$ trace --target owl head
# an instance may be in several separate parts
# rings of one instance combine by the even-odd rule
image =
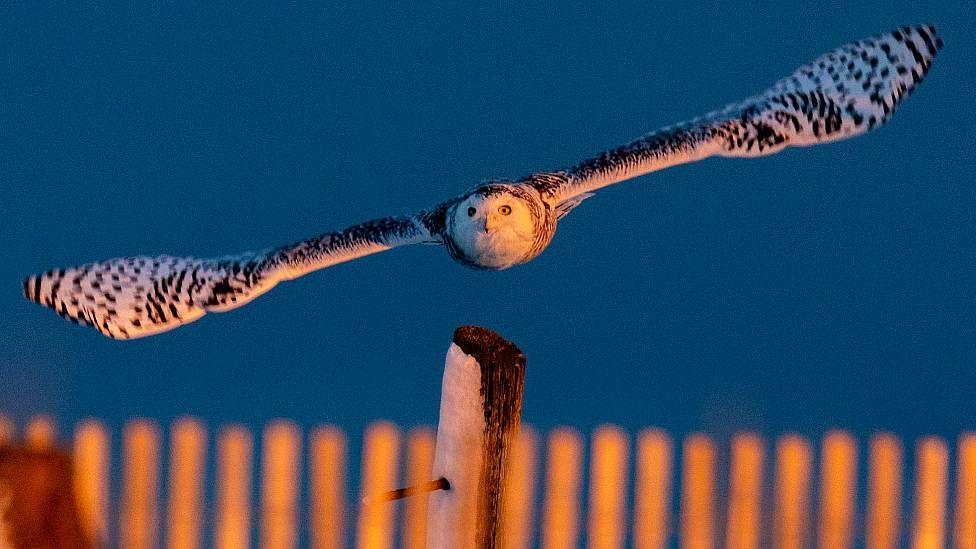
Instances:
[[[539,192],[528,186],[515,183],[490,183],[478,187],[460,198],[448,213],[447,226],[449,238],[448,250],[455,259],[469,266],[492,270],[501,270],[527,261],[539,255],[551,239],[555,228],[555,219],[550,207],[544,202]]]

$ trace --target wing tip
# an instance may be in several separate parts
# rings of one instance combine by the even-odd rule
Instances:
[[[41,290],[43,275],[38,275],[34,274],[24,278],[22,284],[22,293],[27,300],[41,304]]]

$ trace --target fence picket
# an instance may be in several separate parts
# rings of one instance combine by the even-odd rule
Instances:
[[[170,434],[170,448],[167,540],[169,549],[197,549],[201,544],[200,532],[204,507],[203,494],[205,471],[207,436],[206,429],[200,421],[184,416],[173,423]]]
[[[813,457],[809,442],[797,435],[785,435],[778,440],[776,453],[775,504],[775,513],[773,537],[773,547],[780,549],[802,549],[807,546],[808,530],[811,521],[807,519],[810,502],[810,483]]]
[[[822,449],[819,517],[819,537],[818,546],[822,549],[848,549],[852,543],[852,530],[856,497],[857,475],[857,444],[851,435],[842,431],[831,431],[825,435]]]
[[[957,470],[953,540],[955,549],[976,549],[976,432],[966,432],[959,437],[957,453]]]
[[[38,415],[31,418],[25,427],[24,436],[27,447],[36,450],[43,450],[50,449],[54,444],[57,434],[57,428],[54,419],[48,415]]]
[[[589,509],[587,547],[595,549],[615,549],[623,547],[626,533],[626,503],[628,484],[629,439],[621,428],[610,425],[605,425],[596,429],[592,436],[590,467]]]
[[[760,547],[762,515],[762,494],[764,463],[764,447],[762,439],[752,433],[744,433],[736,436],[732,441],[730,471],[730,486],[726,538],[726,548],[731,549],[754,549]]]
[[[375,422],[367,428],[364,442],[360,484],[361,488],[360,494],[365,500],[361,502],[357,530],[357,549],[390,549],[394,546],[393,533],[394,506],[378,497],[390,490],[397,488],[398,452],[400,435],[396,426],[388,422]]]
[[[406,457],[407,465],[407,475],[404,486],[416,486],[431,480],[431,472],[434,459],[434,446],[435,438],[434,431],[429,428],[416,428],[408,434]],[[401,541],[401,549],[424,549],[426,545],[427,513],[429,493],[421,493],[408,498],[403,503],[403,515]]]
[[[16,429],[14,421],[6,415],[0,414],[0,447],[12,441],[15,437]]]
[[[948,467],[948,448],[943,440],[933,437],[928,437],[919,441],[916,450],[916,469],[912,545],[913,549],[937,549],[945,546],[945,513]]]
[[[900,546],[902,451],[900,441],[891,434],[882,433],[874,436],[871,440],[869,454],[867,495],[868,499],[866,521],[866,549],[894,549]]]
[[[108,545],[109,496],[110,462],[110,439],[107,430],[100,422],[93,420],[85,420],[77,424],[74,431],[73,464],[73,478],[76,502],[81,525],[87,538],[100,548]]]
[[[123,429],[123,476],[119,531],[120,547],[124,549],[152,549],[156,546],[158,515],[158,480],[160,448],[160,432],[156,424],[149,420],[138,419],[130,422]]]
[[[261,529],[259,542],[262,549],[294,549],[297,545],[298,510],[300,481],[301,433],[294,423],[284,420],[274,420],[265,427],[262,445]]]
[[[645,429],[638,437],[635,465],[636,478],[635,483],[635,505],[633,543],[634,549],[663,549],[668,546],[671,533],[670,518],[673,450],[671,438],[663,431],[656,429]]]
[[[711,549],[715,544],[713,500],[715,465],[715,450],[712,442],[706,435],[699,433],[688,436],[684,441],[683,456],[681,511],[681,536],[680,541],[682,549]]]
[[[531,549],[533,540],[533,529],[536,482],[536,466],[537,438],[534,428],[522,423],[519,436],[514,445],[510,466],[511,471],[507,478],[508,485],[505,489],[502,532],[504,537],[502,545],[503,549]]]
[[[238,425],[229,425],[222,429],[217,440],[216,502],[214,532],[214,549],[246,549],[250,548],[251,530],[251,497],[253,466],[252,462],[253,444],[252,435],[245,427]]]
[[[542,549],[572,549],[577,547],[579,532],[579,494],[581,466],[583,447],[580,435],[572,428],[562,427],[551,431],[548,441],[545,493],[543,506],[542,529],[540,533]]]
[[[346,438],[342,430],[335,426],[318,427],[313,433],[310,442],[310,515],[309,519],[311,548],[316,549],[342,549],[345,545],[346,508],[345,503],[346,475]]]

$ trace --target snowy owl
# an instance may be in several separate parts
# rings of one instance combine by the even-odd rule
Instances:
[[[887,121],[901,101],[922,81],[942,43],[933,26],[907,27],[842,46],[814,60],[760,94],[698,118],[657,131],[564,170],[536,173],[519,180],[489,182],[416,215],[382,218],[267,251],[217,259],[199,259],[167,256],[119,258],[66,269],[55,269],[25,279],[22,290],[28,299],[51,309],[71,322],[87,325],[112,338],[129,339],[160,333],[196,320],[209,311],[226,311],[247,303],[279,283],[350,260],[407,244],[434,243],[443,245],[452,259],[471,268],[499,271],[534,259],[548,246],[554,235],[558,221],[597,189],[661,169],[714,156],[754,157],[772,154],[790,146],[810,146],[863,134]]]

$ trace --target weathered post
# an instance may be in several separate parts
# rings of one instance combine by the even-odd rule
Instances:
[[[500,532],[503,506],[503,488],[509,469],[509,460],[519,430],[525,370],[525,356],[515,345],[489,330],[477,327],[461,327],[456,330],[446,360],[432,476],[442,489],[430,494],[427,528],[427,549],[494,549],[500,545],[502,537]]]

